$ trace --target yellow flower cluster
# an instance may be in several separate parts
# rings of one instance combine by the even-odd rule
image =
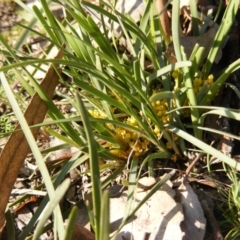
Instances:
[[[100,118],[104,119],[105,117],[105,115],[99,111],[95,109],[93,110],[89,110],[88,112],[95,118]]]
[[[164,100],[158,100],[155,102],[153,102],[151,103],[154,109],[161,120],[162,120],[163,124],[165,124],[169,122],[169,115],[165,115],[168,110],[168,105],[167,100],[163,99]]]
[[[113,134],[117,140],[121,143],[121,149],[114,149],[114,147],[111,143],[107,143],[107,145],[111,150],[112,148],[111,153],[119,157],[124,158],[128,158],[129,155],[132,150],[133,152],[133,156],[139,156],[148,149],[150,143],[151,142],[146,139],[142,137],[136,132],[120,127],[113,128],[112,124],[106,124],[109,128],[111,130],[115,129]],[[95,118],[105,118],[106,116],[98,110],[94,109],[95,110],[89,110],[89,113]],[[135,126],[133,127],[139,128],[139,126],[135,118],[133,117],[128,117],[125,121],[128,125]]]
[[[204,85],[207,85],[209,88],[213,83],[214,77],[211,73],[211,76],[210,74],[206,80],[202,80],[201,78],[195,78],[193,82],[194,93],[195,91],[196,95],[199,91],[200,93],[200,91]]]
[[[195,78],[193,81],[193,87],[195,94],[199,93],[204,86],[211,87],[213,83],[214,77],[211,73],[206,80],[202,80],[201,78]],[[172,78],[173,77],[175,81],[175,85],[173,91],[175,92],[179,90],[179,69],[175,69],[172,74]],[[190,109],[184,109],[183,111],[184,117],[189,117],[190,115]],[[183,106],[188,106],[188,99],[185,99]]]
[[[124,149],[122,150],[112,150],[111,152],[116,155],[122,157],[128,157],[131,151],[133,151],[133,155],[135,156],[139,156],[149,148],[150,141],[142,137],[137,133],[121,127],[117,127],[115,133],[116,138],[124,145]],[[137,128],[139,128],[139,126],[137,122],[134,118],[135,117],[128,117],[126,121],[124,121],[128,124]]]
[[[152,105],[157,114],[161,120],[164,125],[170,121],[170,116],[166,114],[169,109],[168,108],[168,103],[166,99],[162,99],[164,100],[159,100],[155,102],[152,102]],[[159,138],[161,134],[160,130],[157,125],[154,125],[154,129],[153,130],[155,134],[156,134]],[[172,145],[169,141],[168,143],[167,141],[166,146],[168,149],[172,149]],[[178,137],[175,133],[174,135],[174,141],[177,141],[178,139]]]
[[[88,111],[94,118],[98,118],[102,119],[106,118],[106,115],[102,112],[98,111],[100,110],[95,109],[93,110],[88,110]],[[113,130],[111,129],[114,129],[113,125],[109,123],[107,123],[106,125],[109,129]]]
[[[206,85],[211,86],[213,83],[214,77],[211,73],[211,76],[210,74],[206,80],[202,80],[201,78],[195,78],[193,82],[193,86],[195,94],[196,93],[198,93],[204,85]],[[175,69],[172,74],[173,79],[174,77],[175,82],[174,91],[177,91],[179,88],[179,69]]]

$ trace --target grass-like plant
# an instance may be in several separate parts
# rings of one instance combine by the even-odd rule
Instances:
[[[227,232],[225,239],[238,239],[240,235],[239,227],[240,221],[240,186],[238,178],[239,178],[238,174],[235,169],[228,167],[230,166],[224,165],[224,169],[231,182],[231,186],[230,187],[225,195],[225,199],[227,200],[228,207],[226,207],[226,210],[223,215],[224,215],[224,219],[220,222],[220,226]]]
[[[179,31],[179,0],[174,0],[172,6],[172,35],[174,50],[177,61],[171,64],[165,57],[166,47],[154,1],[147,1],[145,11],[138,26],[132,19],[117,12],[109,2],[102,2],[99,6],[86,2],[77,0],[60,2],[67,13],[68,18],[63,21],[57,20],[51,12],[46,0],[41,0],[42,10],[35,6],[32,10],[26,9],[34,16],[28,26],[23,26],[25,30],[13,48],[9,46],[2,36],[0,40],[8,54],[6,58],[14,59],[14,63],[9,62],[0,69],[7,76],[9,72],[16,75],[24,88],[32,95],[36,91],[48,107],[48,115],[51,119],[41,125],[57,124],[65,136],[48,128],[49,133],[70,145],[78,147],[79,151],[62,169],[52,180],[55,188],[59,185],[69,171],[89,159],[92,182],[93,211],[90,220],[97,239],[109,239],[108,216],[103,214],[104,209],[108,206],[108,194],[102,194],[102,189],[106,187],[127,164],[131,162],[129,177],[131,184],[129,188],[129,205],[131,202],[133,189],[139,177],[136,172],[138,165],[148,164],[149,175],[153,175],[153,160],[159,158],[167,158],[181,161],[184,157],[187,150],[185,142],[190,142],[193,147],[217,158],[239,171],[240,167],[235,160],[203,142],[202,137],[202,131],[210,131],[203,126],[206,115],[215,114],[239,120],[237,110],[210,106],[211,101],[215,98],[220,88],[225,82],[230,74],[239,68],[239,59],[229,66],[213,81],[210,71],[217,53],[221,47],[236,15],[239,1],[230,1],[225,13],[221,24],[207,58],[201,68],[203,48],[196,45],[189,60],[180,44]],[[38,69],[49,63],[62,65],[62,73],[72,79],[71,87],[61,79],[61,83],[69,87],[75,96],[68,96],[73,106],[77,111],[77,115],[72,117],[64,116],[42,90],[38,83],[27,71],[25,67],[30,65]],[[42,28],[41,36],[51,43],[48,51],[54,46],[60,49],[65,44],[63,59],[31,59],[23,61],[18,52],[26,37],[31,33],[37,34],[33,27],[34,23]],[[99,168],[98,157],[110,161],[107,166],[115,169],[115,173],[100,184],[99,180],[99,172],[104,171],[104,167]],[[45,197],[34,216],[22,233],[19,239],[25,239],[37,220],[49,197]],[[136,209],[126,215],[121,226],[127,221],[144,202],[150,196],[168,179],[172,176],[172,172],[158,183]],[[103,32],[90,16],[85,12],[86,8],[97,11],[102,21]],[[53,210],[60,200],[53,197],[53,189],[47,189],[51,200],[47,210]],[[58,229],[62,223],[57,223],[56,227],[60,239],[67,239],[68,233]],[[119,41],[123,37],[127,44],[127,50],[123,53],[119,48]],[[193,134],[188,133],[185,123],[185,117],[190,117]],[[118,36],[114,35],[114,24],[121,26],[122,34]],[[147,71],[145,64],[146,59],[153,64],[153,72]],[[64,182],[59,190],[62,194],[66,187]],[[196,21],[194,21],[194,34],[197,36]],[[191,1],[191,8],[195,15],[193,1]],[[41,232],[37,232],[33,238],[37,239]],[[219,131],[216,133],[227,135],[227,133]],[[39,221],[39,229],[44,229]],[[39,153],[32,151],[39,158]],[[231,136],[238,140],[239,136]],[[24,6],[20,1],[15,1]]]

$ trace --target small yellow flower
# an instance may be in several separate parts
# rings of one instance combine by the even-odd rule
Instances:
[[[176,92],[180,90],[180,88],[175,86],[174,87],[174,92]]]
[[[173,134],[173,138],[175,142],[179,139],[179,136],[175,134]]]
[[[194,86],[198,87],[202,85],[203,81],[202,82],[201,78],[195,78],[193,84]]]
[[[177,79],[179,74],[179,70],[177,69],[175,69],[172,74],[172,77],[175,79]]]
[[[160,130],[155,124],[154,128],[154,132],[156,135],[160,134]]]
[[[174,154],[171,156],[171,160],[175,162],[177,161],[177,156],[178,155]]]
[[[172,149],[172,146],[170,142],[168,142],[167,141],[166,146],[168,149]]]
[[[167,110],[168,106],[168,103],[165,99],[163,104],[166,108]]]
[[[134,117],[130,117],[127,119],[127,123],[133,126],[134,126],[138,125],[136,119]]]
[[[169,121],[169,116],[164,116],[166,117],[162,117],[162,120],[163,124],[167,124]]]
[[[166,110],[166,109],[165,105],[161,105],[157,108],[162,111]]]
[[[130,133],[126,133],[125,135],[125,139],[128,140],[132,137],[131,136]]]
[[[207,85],[208,84],[208,80],[204,80],[204,85]]]
[[[211,86],[213,84],[214,76],[212,74],[208,76],[208,84]]]

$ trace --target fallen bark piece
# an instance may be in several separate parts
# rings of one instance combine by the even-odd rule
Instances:
[[[21,167],[26,157],[30,150],[28,143],[22,131],[18,131],[13,133],[12,133],[2,151],[0,157],[0,190],[1,194],[0,207],[0,230],[3,226],[5,221],[5,209],[7,205],[10,194],[15,182]],[[48,109],[44,102],[42,100],[37,93],[33,97],[30,103],[25,112],[24,116],[29,126],[44,122],[43,121],[45,116]],[[51,66],[48,71],[45,77],[40,84],[50,98],[53,96],[55,89],[59,79],[59,72],[56,72],[57,64],[55,67]],[[39,130],[39,128],[33,128],[32,131],[34,137],[36,138]],[[56,57],[58,59],[62,58],[63,52],[63,47],[59,52]],[[18,125],[14,130],[20,129],[20,125]],[[1,237],[1,231],[0,234]]]

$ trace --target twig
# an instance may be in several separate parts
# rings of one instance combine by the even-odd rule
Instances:
[[[186,170],[185,175],[186,173],[186,176],[187,178],[192,169],[198,161],[204,154],[205,153],[201,153],[196,156],[196,157],[188,167]]]

